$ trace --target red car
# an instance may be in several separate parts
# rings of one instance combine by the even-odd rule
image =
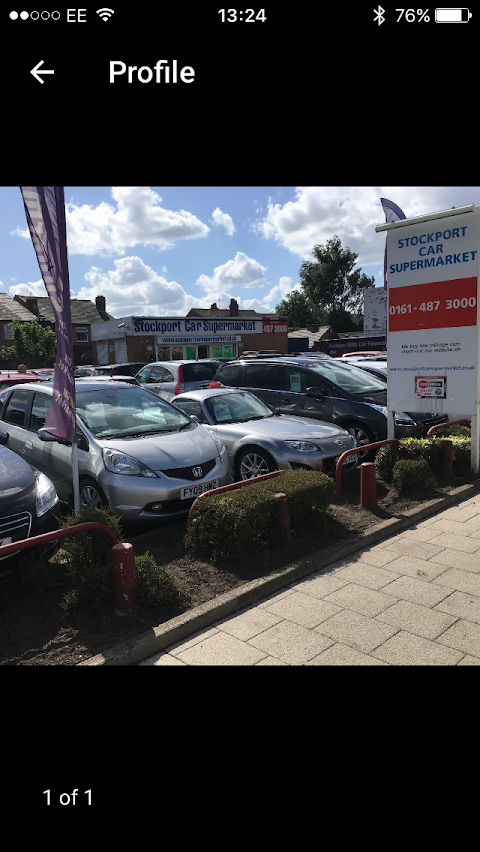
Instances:
[[[6,388],[18,385],[22,383],[29,382],[42,381],[39,376],[38,376],[33,373],[23,373],[11,372],[5,371],[7,372],[0,372],[0,391]]]

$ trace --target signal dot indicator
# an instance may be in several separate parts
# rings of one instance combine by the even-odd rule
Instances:
[[[20,13],[20,17],[23,21],[24,20],[28,19],[29,15],[29,13],[25,11],[23,11]]]

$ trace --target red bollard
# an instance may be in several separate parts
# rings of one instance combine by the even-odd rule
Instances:
[[[288,509],[288,499],[286,493],[278,493],[274,495],[274,499],[278,500],[279,506],[279,515],[281,524],[284,530],[284,539],[287,543],[291,541],[291,534],[290,519]]]
[[[135,603],[137,582],[137,575],[136,571],[134,549],[132,543],[118,543],[112,547],[112,567],[114,586],[114,599],[115,611],[117,615],[127,615],[132,609]]]
[[[444,439],[441,443],[442,443],[440,458],[439,474],[442,475],[451,477],[453,473],[452,463],[453,459],[453,441]]]
[[[368,509],[372,509],[378,506],[376,491],[376,473],[375,464],[371,462],[367,463],[362,463],[360,467],[360,472],[361,476],[360,483],[360,502],[361,506]]]

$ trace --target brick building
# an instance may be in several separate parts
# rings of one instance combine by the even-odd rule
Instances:
[[[74,365],[97,364],[95,348],[92,342],[92,326],[106,322],[115,318],[106,312],[105,297],[97,296],[94,304],[89,300],[70,299],[71,312],[72,338]],[[30,321],[34,317],[44,326],[49,326],[55,330],[55,315],[49,297],[43,297],[15,295],[12,301],[22,309],[28,311]]]
[[[274,350],[288,354],[288,321],[284,318],[265,316],[255,311],[239,310],[237,301],[232,298],[228,309],[219,309],[215,303],[208,309],[193,309],[184,317],[160,317],[128,316],[92,326],[92,340],[96,345],[97,364],[142,361],[156,361],[207,358],[235,358],[247,350]]]
[[[13,340],[12,323],[13,319],[17,319],[23,322],[30,322],[33,318],[31,311],[27,309],[24,305],[19,303],[13,299],[6,293],[0,293],[0,347],[13,345]]]

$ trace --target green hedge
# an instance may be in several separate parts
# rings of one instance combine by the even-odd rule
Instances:
[[[428,464],[432,472],[436,474],[440,468],[443,436],[442,431],[442,437],[420,438],[405,438],[401,439],[400,445],[386,445],[378,450],[375,461],[376,469],[379,476],[390,483],[392,479],[394,466],[398,460],[407,460],[424,459]],[[452,463],[460,465],[469,465],[471,448],[470,430],[466,429],[466,433],[449,435],[447,439],[452,442]],[[450,427],[453,431],[465,428],[460,426]]]
[[[243,558],[252,548],[273,547],[283,542],[283,531],[280,523],[278,502],[274,498],[275,493],[287,494],[291,527],[293,536],[302,530],[320,527],[325,521],[325,513],[335,494],[334,482],[321,472],[297,470],[287,471],[280,476],[261,482],[252,482],[241,488],[202,498],[197,504],[185,537],[185,545],[194,549],[209,548],[213,557]]]
[[[399,459],[395,464],[393,468],[392,479],[394,486],[401,492],[430,489],[435,487],[436,481],[433,473],[427,461],[422,458],[417,459]]]
[[[464,465],[470,465],[471,459],[471,440],[470,435],[453,435],[448,439],[452,441],[452,446],[453,464]]]

